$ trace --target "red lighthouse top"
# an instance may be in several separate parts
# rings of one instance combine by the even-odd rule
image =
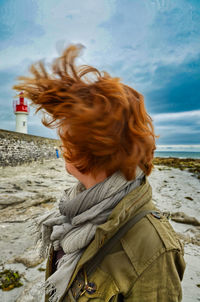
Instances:
[[[15,113],[19,112],[23,112],[28,114],[28,107],[27,102],[24,101],[24,97],[22,91],[19,95],[19,100],[13,102],[14,107],[14,111]]]

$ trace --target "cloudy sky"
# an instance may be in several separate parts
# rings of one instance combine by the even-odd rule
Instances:
[[[72,0],[0,0],[0,125],[1,129],[15,130],[15,118],[12,107],[13,100],[16,93],[11,88],[16,82],[17,76],[26,74],[31,63],[44,59],[47,63],[60,54],[63,48],[72,43],[81,43],[86,46],[80,62],[84,64],[91,64],[100,69],[108,71],[111,75],[120,77],[124,83],[129,84],[144,95],[147,109],[154,121],[156,133],[160,135],[157,144],[162,146],[169,145],[195,145],[200,150],[200,36],[200,0],[194,0]],[[31,109],[28,122],[28,132],[31,134],[50,137],[55,137],[55,132],[41,125],[40,117],[35,115],[33,109]]]

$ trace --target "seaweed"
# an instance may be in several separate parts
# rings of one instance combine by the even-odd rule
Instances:
[[[47,270],[44,268],[40,267],[39,266],[38,271],[42,271],[40,272]]]
[[[14,271],[10,269],[5,269],[2,271],[0,271],[0,289],[2,289],[4,291],[8,291],[13,289],[13,288],[22,286],[23,284],[20,280],[21,277],[18,271]]]
[[[200,179],[200,159],[184,158],[178,158],[170,157],[168,158],[154,157],[153,162],[154,165],[158,165],[166,166],[174,168],[177,168],[181,170],[185,170],[190,172],[194,174],[191,174],[199,179]],[[161,171],[167,169],[162,167],[161,167],[157,168]]]

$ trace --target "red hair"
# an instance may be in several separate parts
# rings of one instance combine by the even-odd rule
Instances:
[[[152,161],[155,148],[155,135],[151,117],[147,113],[145,109],[143,96],[138,92],[132,88],[120,82],[120,78],[112,78],[108,73],[100,72],[96,69],[90,66],[85,66],[76,67],[74,62],[81,50],[82,46],[71,45],[64,51],[63,55],[55,60],[52,65],[52,72],[49,73],[42,62],[31,66],[30,70],[34,77],[20,77],[21,84],[14,86],[14,89],[23,90],[26,97],[30,99],[37,109],[36,111],[41,110],[49,115],[44,117],[42,121],[45,126],[52,128],[57,128],[65,150],[64,155],[65,160],[74,164],[79,171],[83,173],[91,172],[94,176],[100,171],[105,170],[108,176],[118,170],[124,174],[127,180],[134,179],[137,165],[139,165],[146,175],[150,174],[153,166]]]

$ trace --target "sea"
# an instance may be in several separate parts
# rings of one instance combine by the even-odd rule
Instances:
[[[170,157],[183,158],[187,158],[200,159],[200,152],[194,151],[196,152],[182,151],[155,151],[154,153],[154,157],[162,157],[166,158]]]

